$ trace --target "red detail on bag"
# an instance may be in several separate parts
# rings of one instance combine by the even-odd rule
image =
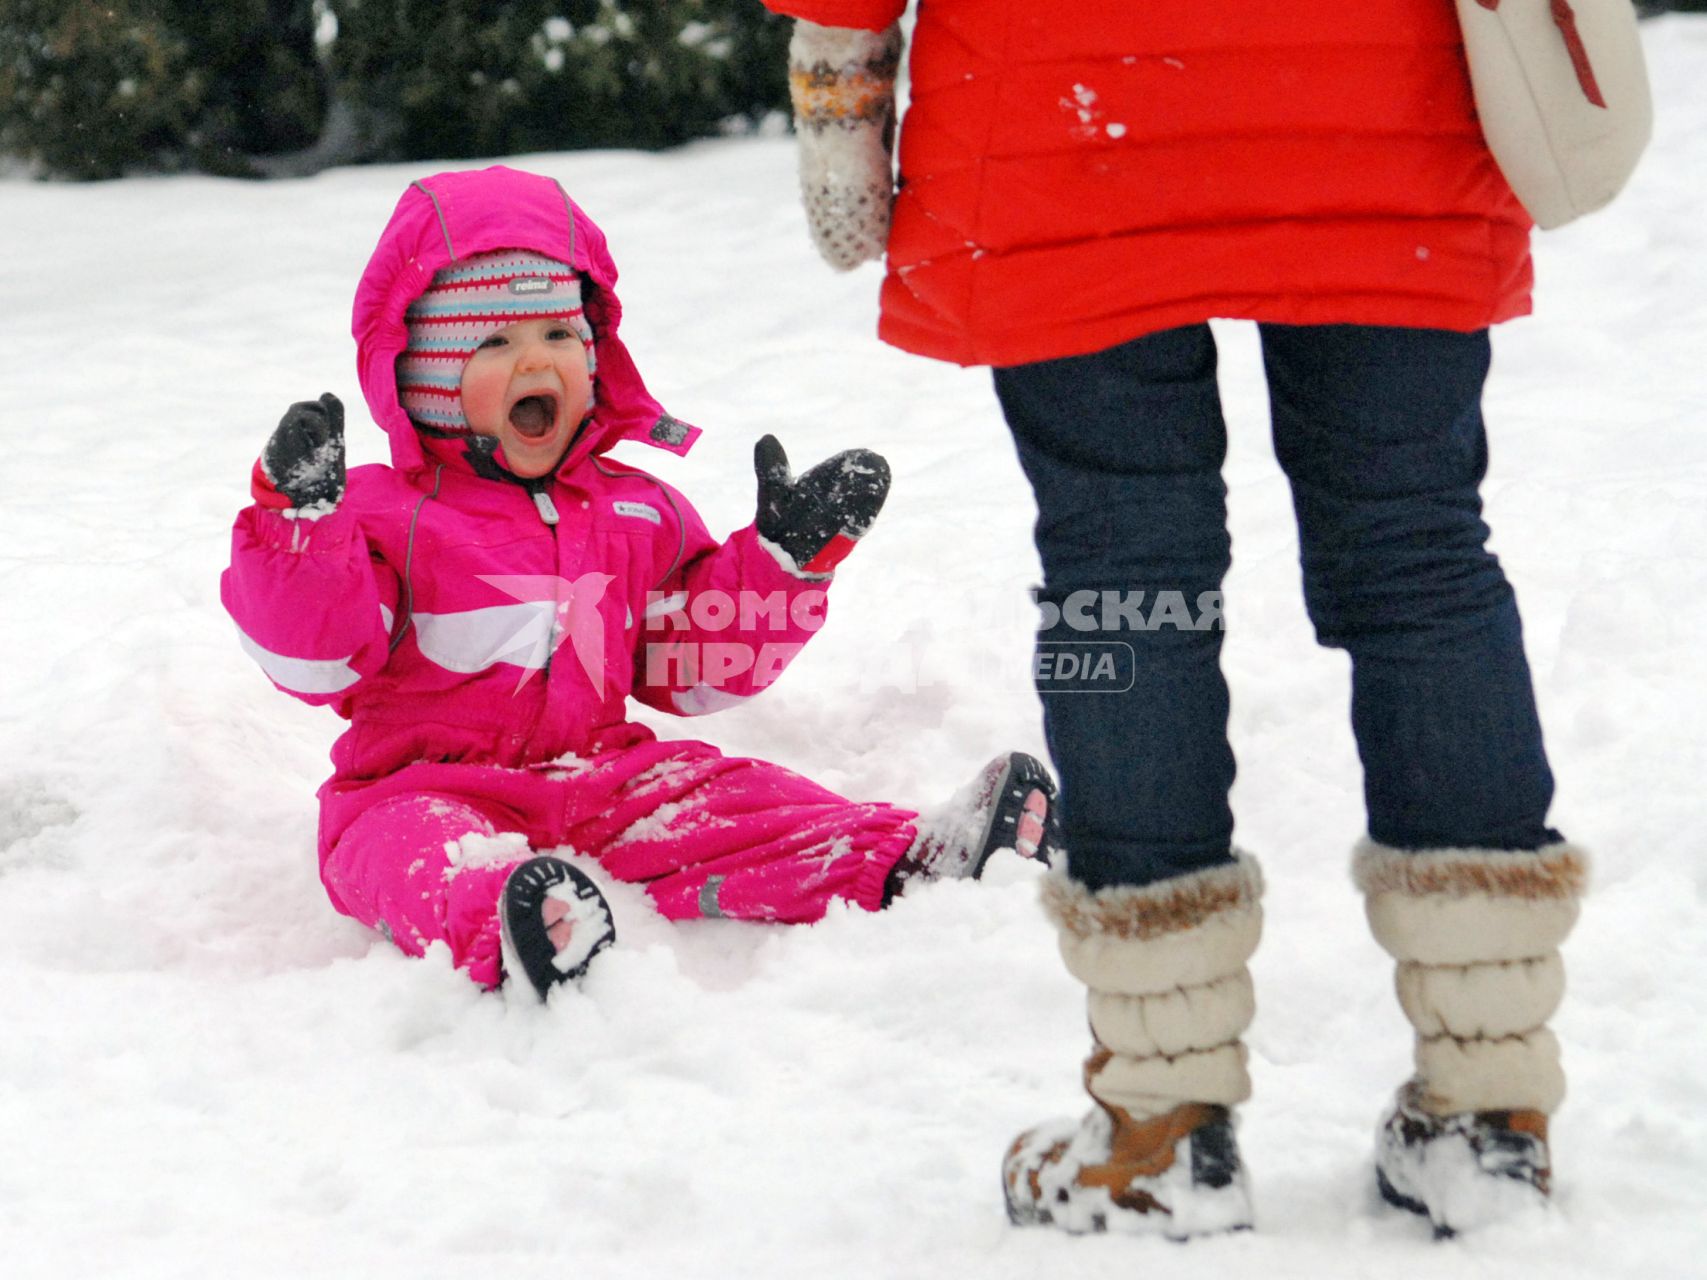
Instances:
[[[1581,88],[1590,103],[1604,109],[1607,105],[1599,88],[1587,50],[1577,26],[1575,13],[1567,0],[1550,0],[1552,17],[1564,40]],[[1502,0],[1476,0],[1481,6],[1491,11],[1497,11]]]
[[[262,463],[258,458],[252,469],[251,482],[252,499],[260,506],[275,510],[286,510],[291,508],[292,504],[291,500],[277,490],[265,471]]]
[[[801,567],[805,573],[828,573],[846,557],[856,544],[857,539],[839,533],[807,563]]]
[[[1598,86],[1589,56],[1577,26],[1575,14],[1567,0],[1552,0],[1551,6],[1554,19],[1564,37],[1577,77],[1588,100],[1594,105],[1604,109],[1607,105]]]

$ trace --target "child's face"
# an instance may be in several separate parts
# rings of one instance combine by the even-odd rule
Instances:
[[[524,478],[537,478],[555,469],[591,405],[591,380],[585,348],[579,335],[562,320],[543,318],[517,322],[497,331],[482,343],[464,367],[461,382],[462,411],[474,432],[498,437],[511,472]]]

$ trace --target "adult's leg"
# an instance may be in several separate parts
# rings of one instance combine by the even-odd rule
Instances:
[[[1557,1042],[1546,1025],[1565,991],[1559,948],[1576,918],[1585,876],[1585,858],[1545,825],[1552,789],[1513,592],[1487,542],[1478,489],[1488,462],[1480,395],[1490,362],[1488,335],[1405,329],[1263,327],[1278,457],[1294,485],[1307,603],[1321,641],[1352,655],[1352,722],[1364,768],[1369,835],[1358,847],[1353,866],[1376,939],[1396,961],[1399,1000],[1415,1031],[1415,1073],[1388,1112],[1376,1154],[1379,1189],[1395,1204],[1429,1215],[1442,1232],[1469,1227],[1546,1196],[1551,1176],[1546,1121],[1565,1093]]]
[[[1531,850],[1559,839],[1544,823],[1554,787],[1543,746],[1515,596],[1487,542],[1478,489],[1488,463],[1480,397],[1490,361],[1488,334],[1398,328],[1264,325],[1262,333],[1277,456],[1291,482],[1299,527],[1306,604],[1322,644],[1348,650],[1352,661],[1352,724],[1363,765],[1369,836],[1397,848],[1476,847]]]
[[[996,388],[1038,503],[1037,541],[1044,569],[1037,675],[1049,745],[1059,773],[1068,876],[1051,877],[1044,899],[1070,972],[1086,985],[1094,1045],[1083,1075],[1095,1107],[1083,1117],[1030,1129],[1011,1146],[1002,1173],[1009,1214],[1015,1222],[1186,1236],[1250,1225],[1250,1204],[1228,1110],[1250,1096],[1242,1034],[1255,1010],[1246,963],[1259,936],[1261,880],[1253,860],[1233,854],[1229,792],[1235,768],[1227,737],[1228,693],[1220,668],[1219,590],[1230,559],[1221,474],[1227,440],[1215,380],[1216,352],[1206,324],[1151,335],[1098,354],[995,371]],[[1111,653],[1120,661],[1110,681],[1093,662]]]
[[[995,388],[1038,503],[1036,538],[1043,569],[1037,675],[1047,739],[1061,783],[1061,816],[1071,875],[1087,887],[1145,884],[1231,861],[1233,756],[1227,740],[1228,691],[1220,669],[1219,591],[1231,558],[1221,477],[1227,437],[1216,384],[1216,348],[1207,324],[1153,334],[1096,354],[996,369]]]

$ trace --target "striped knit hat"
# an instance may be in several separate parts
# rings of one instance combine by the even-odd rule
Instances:
[[[428,288],[406,309],[407,346],[395,363],[399,398],[409,417],[419,425],[463,435],[471,431],[462,408],[460,385],[464,367],[479,345],[494,333],[512,323],[539,318],[563,318],[586,346],[589,372],[595,371],[595,338],[583,312],[580,278],[568,264],[528,250],[498,250],[458,260],[437,272]]]

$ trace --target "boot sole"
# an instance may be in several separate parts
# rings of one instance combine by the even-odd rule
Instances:
[[[1378,1191],[1384,1201],[1393,1206],[1419,1216],[1428,1217],[1428,1210],[1425,1204],[1415,1198],[1405,1195],[1397,1190],[1381,1169],[1377,1168],[1375,1172]]]
[[[1383,1200],[1393,1207],[1430,1220],[1434,1239],[1447,1240],[1455,1238],[1457,1233],[1452,1227],[1433,1220],[1429,1210],[1423,1202],[1398,1191],[1382,1170],[1376,1168],[1377,1189]]]
[[[577,982],[585,975],[594,958],[614,942],[616,935],[611,912],[601,893],[588,877],[559,858],[535,857],[517,865],[506,879],[500,901],[499,918],[501,938],[507,956],[512,956],[543,1003],[554,986]],[[561,886],[569,886],[569,893],[581,903],[594,904],[603,912],[603,929],[579,962],[562,970],[556,962],[560,953],[550,937],[542,912],[547,895]],[[580,927],[596,927],[595,920],[583,920]]]
[[[989,817],[977,846],[978,852],[968,873],[971,878],[979,878],[991,856],[998,850],[1010,847],[1019,852],[1021,822],[1028,816],[1027,802],[1033,794],[1041,794],[1044,800],[1043,813],[1035,814],[1043,830],[1034,852],[1022,855],[1051,866],[1057,853],[1055,802],[1056,790],[1054,780],[1043,763],[1027,753],[1015,752],[1010,754],[995,788]]]

